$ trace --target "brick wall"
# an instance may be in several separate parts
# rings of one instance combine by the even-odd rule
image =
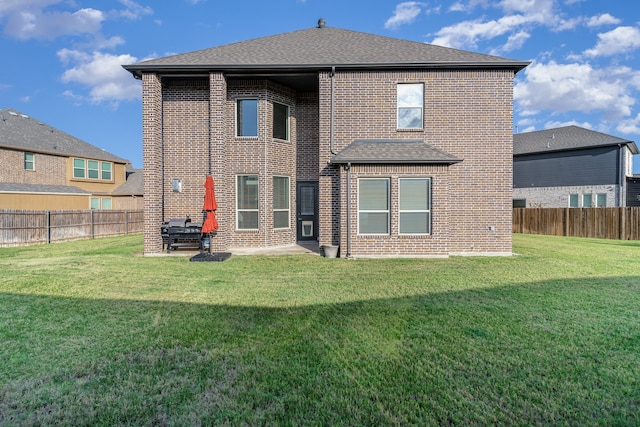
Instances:
[[[0,148],[0,182],[4,182],[26,184],[49,185],[68,185],[67,180],[67,158],[38,153],[34,153],[34,162],[35,170],[24,170],[24,151],[11,150]]]
[[[414,72],[337,72],[334,78],[334,150],[339,151],[356,139],[395,138],[420,138],[432,145],[464,160],[448,168],[448,196],[441,199],[442,207],[433,202],[433,210],[440,209],[448,219],[448,227],[440,229],[434,223],[433,234],[419,250],[427,250],[429,240],[440,240],[439,232],[447,236],[449,253],[472,254],[511,254],[512,116],[512,93],[513,73],[509,71],[456,71],[442,70]],[[321,205],[320,210],[320,244],[344,244],[344,223],[339,222],[339,213],[344,205],[345,192],[336,167],[327,165],[327,161],[332,155],[330,151],[330,119],[331,80],[330,73],[320,73],[320,151],[319,160]],[[396,87],[398,83],[420,83],[424,83],[424,129],[408,131],[396,129]],[[445,175],[433,175],[433,194],[443,195],[437,186]],[[368,254],[372,251],[359,246],[356,239],[351,241],[353,250]],[[374,175],[399,173],[392,170],[380,168],[368,172]],[[390,253],[396,253],[402,244],[389,242]],[[437,244],[429,253],[440,253]]]

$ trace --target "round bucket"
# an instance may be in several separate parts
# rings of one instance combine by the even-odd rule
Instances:
[[[324,256],[328,258],[336,258],[338,253],[339,246],[335,245],[323,245]]]

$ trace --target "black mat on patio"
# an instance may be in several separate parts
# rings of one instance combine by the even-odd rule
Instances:
[[[231,252],[216,252],[212,253],[204,252],[206,253],[201,253],[194,256],[190,258],[190,262],[207,262],[211,261],[218,262],[225,261],[231,257]]]

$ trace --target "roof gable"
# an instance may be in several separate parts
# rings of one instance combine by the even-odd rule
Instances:
[[[638,148],[634,142],[614,136],[576,126],[568,126],[557,128],[518,134],[513,135],[513,141],[514,145],[513,150],[514,155],[518,155],[559,151],[575,150],[598,147],[616,145],[628,145],[633,154],[638,154]]]
[[[272,69],[284,68],[305,69],[315,69],[332,67],[365,68],[452,67],[498,67],[512,69],[517,72],[529,63],[423,43],[404,40],[342,29],[321,26],[308,29],[259,38],[177,55],[145,61],[123,67],[135,74],[145,71],[164,70],[214,69],[223,70]]]
[[[127,160],[119,157],[59,130],[40,121],[12,109],[2,109],[0,113],[0,147],[68,157],[73,156],[91,159],[110,161],[118,163],[131,163]]]

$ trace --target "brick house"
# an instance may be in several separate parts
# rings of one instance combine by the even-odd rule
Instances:
[[[125,210],[142,209],[143,188],[140,171],[132,169],[129,161],[116,156],[13,109],[2,109],[0,113],[0,209],[21,210],[67,210],[108,209]]]
[[[564,208],[569,207],[621,207],[633,205],[633,197],[627,197],[631,189],[630,180],[633,176],[632,156],[638,153],[638,148],[633,141],[576,126],[567,126],[557,128],[514,134],[513,207],[521,207]],[[632,203],[627,203],[628,198]]]
[[[215,179],[220,229],[212,243],[215,250],[227,250],[237,247],[274,247],[308,241],[340,247],[340,257],[412,256],[445,257],[454,254],[511,254],[512,126],[513,78],[525,62],[329,27],[321,19],[316,27],[123,66],[142,82],[145,191],[145,254],[161,252],[160,224],[171,218],[201,216],[204,178],[210,174]]]

